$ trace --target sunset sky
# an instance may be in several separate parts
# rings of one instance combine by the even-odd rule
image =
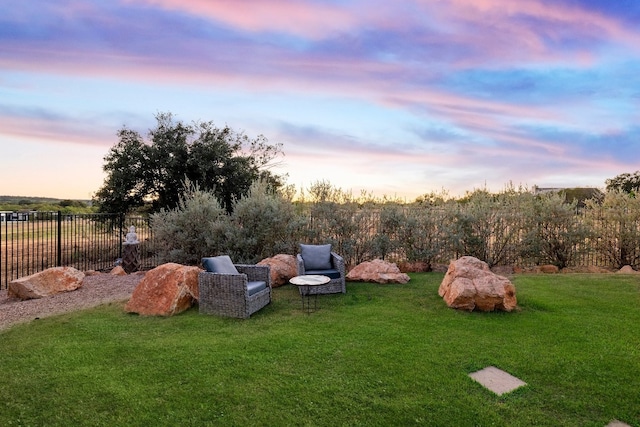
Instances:
[[[634,0],[150,0],[23,0],[3,9],[0,20],[0,195],[88,199],[103,185],[103,158],[117,141],[116,133],[123,125],[146,135],[158,112],[171,112],[181,121],[208,120],[283,145],[282,165],[273,172],[289,174],[286,182],[302,189],[322,180],[348,191],[409,199],[435,190],[457,195],[480,187],[499,192],[508,184],[547,187],[604,187],[605,179],[640,169],[640,1]]]

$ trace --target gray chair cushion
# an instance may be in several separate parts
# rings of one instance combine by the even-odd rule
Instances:
[[[238,270],[237,270],[232,261],[228,255],[221,255],[223,256],[211,257],[207,257],[202,259],[202,264],[204,269],[208,272],[227,274],[239,274]]]
[[[326,270],[305,270],[305,274],[308,275],[323,275],[328,277],[333,280],[334,279],[339,279],[341,276],[339,271],[335,269],[330,269]]]
[[[327,270],[332,268],[331,261],[331,244],[321,245],[310,245],[300,244],[300,251],[304,264],[305,270]]]
[[[262,281],[251,281],[247,282],[247,287],[248,293],[250,296],[255,294],[267,288],[267,286],[266,282]]]

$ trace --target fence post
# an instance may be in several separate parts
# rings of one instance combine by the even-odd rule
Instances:
[[[61,211],[57,211],[57,262],[56,266],[58,267],[62,266],[62,218]]]

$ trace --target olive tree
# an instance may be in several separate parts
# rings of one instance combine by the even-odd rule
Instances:
[[[152,214],[150,218],[154,234],[154,246],[160,262],[175,262],[190,265],[198,265],[203,256],[214,256],[228,253],[230,231],[231,227],[229,216],[212,192],[205,191],[192,184],[185,184],[187,191],[180,195],[177,207],[170,209],[162,208],[159,212]]]
[[[609,265],[616,268],[620,268],[626,265],[636,268],[640,267],[640,199],[621,191],[608,191],[602,201],[596,200],[588,201],[585,215],[595,234],[593,241],[599,254],[603,256]]]
[[[582,219],[578,213],[577,205],[578,200],[574,200],[568,203],[564,194],[560,193],[545,193],[534,196],[528,209],[523,209],[525,220],[525,229],[520,253],[523,258],[537,265],[544,264],[552,264],[562,268],[572,265],[581,253],[590,249],[588,245],[588,240],[591,235],[591,229]]]
[[[233,259],[245,263],[253,263],[280,253],[292,254],[296,253],[301,231],[306,224],[306,218],[297,212],[293,204],[286,194],[271,189],[263,182],[255,182],[247,195],[242,197],[236,204],[231,215],[231,227],[228,240],[229,253]]]
[[[448,212],[451,223],[449,235],[457,255],[470,255],[486,262],[489,266],[513,264],[517,258],[517,249],[520,243],[520,234],[522,225],[520,219],[523,204],[531,193],[522,189],[507,188],[502,193],[492,194],[485,190],[476,190],[468,194],[457,202]]]

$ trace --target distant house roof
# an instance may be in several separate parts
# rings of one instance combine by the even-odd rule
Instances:
[[[567,189],[567,187],[543,187],[533,186],[533,190],[534,194],[548,193],[551,192],[559,192]]]

